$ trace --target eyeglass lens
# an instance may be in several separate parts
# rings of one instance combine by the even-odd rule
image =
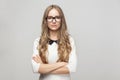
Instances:
[[[47,19],[47,21],[52,22],[53,20],[53,19],[58,22],[62,19],[61,18],[60,16],[54,16],[56,17],[50,16],[48,16]]]

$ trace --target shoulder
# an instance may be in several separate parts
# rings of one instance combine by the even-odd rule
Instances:
[[[41,37],[37,37],[34,41],[34,45],[38,45],[40,38]]]
[[[38,37],[33,41],[39,41],[40,39],[40,37]]]
[[[69,39],[70,41],[74,41],[73,37],[70,35],[69,34]]]
[[[71,45],[74,45],[75,44],[74,39],[70,34],[69,37],[69,38]]]

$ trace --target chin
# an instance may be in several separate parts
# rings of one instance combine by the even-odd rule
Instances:
[[[56,31],[60,28],[50,28],[51,31]]]
[[[51,29],[51,31],[57,31],[59,29]]]

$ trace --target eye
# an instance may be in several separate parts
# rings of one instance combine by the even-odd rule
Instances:
[[[47,19],[52,19],[53,17],[52,16],[48,16]]]
[[[61,19],[61,17],[60,16],[56,16],[56,19]]]

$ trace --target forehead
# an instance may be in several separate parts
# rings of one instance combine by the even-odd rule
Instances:
[[[54,8],[50,10],[48,14],[48,16],[59,16],[59,12],[55,9]]]

